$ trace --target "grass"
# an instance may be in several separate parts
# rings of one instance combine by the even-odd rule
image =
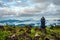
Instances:
[[[35,38],[35,34],[36,34],[40,35],[40,37],[39,40],[42,40],[42,36],[41,35],[46,34],[45,35],[44,39],[45,38],[48,37],[48,38],[52,37],[51,34],[54,33],[59,34],[60,36],[60,26],[59,28],[55,28],[55,27],[52,29],[51,29],[48,27],[46,27],[46,32],[48,33],[44,33],[40,30],[39,29],[38,27],[36,31],[35,29],[37,28],[32,27],[30,31],[32,33],[27,33],[26,30],[27,32],[27,28],[25,27],[17,27],[19,26],[12,27],[8,26],[4,26],[4,29],[1,29],[0,27],[0,40],[6,40],[6,36],[7,37],[10,35],[16,34],[18,36],[18,40],[22,40],[19,38],[19,35],[23,35],[21,34],[26,33],[32,38],[32,40]],[[27,38],[25,36],[24,37]],[[23,39],[23,37],[21,38]],[[26,40],[28,39],[24,39]]]

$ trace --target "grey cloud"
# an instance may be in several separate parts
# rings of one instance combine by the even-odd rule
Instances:
[[[45,3],[43,2],[53,3],[57,5],[60,5],[60,0],[31,0],[32,2],[39,3]]]
[[[10,10],[7,8],[3,9],[0,9],[0,15],[3,15],[1,16],[6,15],[15,15],[16,13],[15,12]]]
[[[39,13],[47,8],[49,6],[47,4],[39,3],[41,4],[36,4],[35,6],[31,8],[32,7],[28,8],[30,7],[24,9],[24,11],[23,9],[24,13],[34,13],[32,14],[37,13]]]
[[[32,17],[38,15],[38,14],[29,13],[25,13],[25,14],[22,13],[15,16],[24,17]]]
[[[9,8],[3,8],[3,9],[0,9],[0,15],[15,15],[15,16],[25,16],[26,17],[26,16],[29,16],[30,17],[30,16],[38,16],[39,15],[40,16],[40,15],[43,15],[44,16],[44,15],[52,15],[52,14],[54,15],[58,13],[55,13],[55,12],[58,12],[58,10],[60,10],[60,9],[59,9],[60,7],[58,8],[58,7],[56,7],[58,5],[54,6],[54,4],[53,5],[50,4],[51,5],[43,4],[41,3],[41,4],[37,4],[32,7],[28,7],[23,9],[19,9],[19,11],[15,11],[14,8],[10,9]],[[19,8],[16,8],[16,10]],[[53,7],[55,7],[54,9]],[[57,10],[55,11],[55,9]],[[13,9],[13,10],[12,10]],[[18,13],[17,13],[18,12]],[[60,12],[59,13],[60,13]]]
[[[36,3],[42,2],[46,2],[50,0],[30,0],[33,2],[38,2]]]
[[[4,4],[0,2],[0,6],[2,7],[3,5]]]
[[[60,5],[60,0],[53,0],[53,3],[57,5]]]
[[[7,4],[6,4],[2,2],[0,2],[0,7],[7,7]]]

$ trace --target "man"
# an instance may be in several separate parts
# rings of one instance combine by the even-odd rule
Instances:
[[[41,28],[45,28],[45,18],[43,16],[41,19]]]

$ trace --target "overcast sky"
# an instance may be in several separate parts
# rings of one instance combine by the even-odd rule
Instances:
[[[25,17],[39,17],[43,16],[50,17],[55,17],[53,18],[57,17],[55,18],[60,18],[60,0],[0,0],[0,19],[6,19],[10,18],[14,19],[12,18]]]

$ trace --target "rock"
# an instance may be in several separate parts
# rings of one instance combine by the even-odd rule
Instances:
[[[10,34],[8,37],[7,36],[5,40],[12,40],[11,36]]]
[[[12,38],[16,36],[14,33],[11,37]]]
[[[52,40],[56,40],[54,39],[49,39]]]
[[[39,40],[40,36],[40,35],[36,33],[34,39],[32,40]]]
[[[40,36],[40,35],[36,33],[35,36],[36,38],[36,36]]]
[[[39,40],[40,37],[39,36],[35,36],[33,40]]]
[[[0,25],[0,28],[3,32],[5,29],[3,28],[5,27]]]
[[[55,35],[56,40],[60,40],[60,35],[58,34]]]
[[[26,33],[29,33],[30,35],[31,31],[32,30],[27,29],[26,28]]]
[[[49,38],[45,38],[45,40],[49,40]]]
[[[19,32],[21,31],[25,31],[22,29],[20,29]]]
[[[18,36],[21,40],[32,40],[32,39],[29,35],[28,33],[24,33]]]
[[[46,34],[47,33],[45,28],[41,28],[41,31]]]
[[[26,36],[27,40],[31,40],[33,39],[29,36]]]
[[[16,34],[14,34],[10,37],[14,40],[18,40],[18,38]]]
[[[51,36],[55,37],[56,40],[60,40],[60,35],[56,33],[52,33]]]
[[[42,40],[45,40],[43,39],[47,36],[44,34],[41,35]]]

